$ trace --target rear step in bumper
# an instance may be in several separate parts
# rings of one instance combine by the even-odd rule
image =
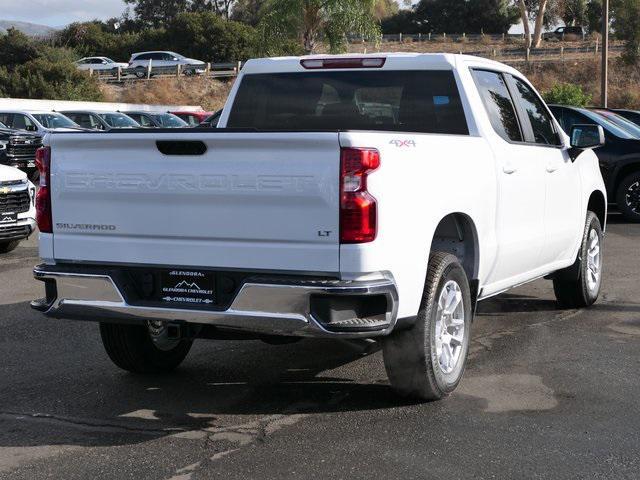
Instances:
[[[128,304],[110,276],[57,271],[42,264],[34,269],[34,279],[46,282],[48,292],[55,292],[54,297],[44,301],[31,302],[33,307],[51,317],[77,320],[138,324],[150,321],[182,322],[207,325],[268,335],[356,338],[380,336],[390,333],[396,324],[398,303],[397,289],[393,280],[385,278],[364,281],[314,280],[299,280],[289,283],[253,283],[249,281],[243,284],[229,308],[223,311],[149,307]],[[345,318],[345,311],[366,312],[365,304],[382,305],[382,310],[370,318]],[[327,299],[339,299],[332,311],[327,314]],[[345,307],[345,299],[354,299],[354,308]]]

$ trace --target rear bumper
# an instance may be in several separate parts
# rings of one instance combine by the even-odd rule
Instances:
[[[356,338],[381,336],[392,332],[397,320],[398,295],[394,280],[381,276],[375,280],[355,281],[300,279],[285,281],[278,279],[272,282],[262,275],[258,281],[247,280],[239,289],[229,308],[221,310],[188,309],[133,305],[128,303],[112,277],[107,274],[87,274],[61,270],[42,264],[34,269],[34,278],[46,283],[47,301],[32,302],[33,307],[44,312],[49,317],[102,322],[144,324],[149,321],[159,321],[210,325],[222,328],[267,335]],[[365,306],[369,304],[377,306],[375,312]],[[352,312],[362,312],[361,316],[348,315]]]

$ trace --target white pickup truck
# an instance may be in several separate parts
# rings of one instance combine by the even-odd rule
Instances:
[[[540,277],[551,278],[560,304],[585,308],[597,299],[601,285],[603,229],[606,217],[606,192],[592,148],[603,144],[602,130],[594,125],[576,125],[568,139],[530,83],[514,68],[485,59],[447,54],[381,54],[373,55],[259,59],[247,62],[235,84],[216,129],[199,129],[49,134],[39,154],[42,181],[38,196],[41,265],[35,267],[35,277],[46,284],[46,297],[31,304],[50,317],[98,321],[105,349],[116,365],[132,372],[154,372],[174,369],[186,356],[194,339],[258,338],[274,343],[301,337],[380,338],[391,385],[403,395],[436,400],[453,391],[463,374],[476,302]]]

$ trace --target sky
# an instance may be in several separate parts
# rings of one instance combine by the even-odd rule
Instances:
[[[22,21],[56,27],[64,26],[72,22],[99,19],[103,20],[108,18],[120,16],[125,9],[125,5],[122,0],[0,0],[0,19],[7,20]]]

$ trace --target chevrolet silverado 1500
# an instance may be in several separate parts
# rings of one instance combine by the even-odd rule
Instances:
[[[452,392],[465,368],[475,303],[542,276],[552,280],[559,303],[573,307],[587,307],[597,299],[602,281],[602,248],[607,196],[592,148],[604,143],[601,126],[575,124],[570,136],[565,135],[536,91],[517,70],[491,60],[446,54],[368,55],[262,59],[247,62],[235,84],[215,130],[195,129],[49,134],[38,154],[41,182],[37,204],[42,264],[35,268],[35,277],[45,283],[47,296],[32,305],[51,317],[98,321],[105,350],[116,365],[132,372],[167,371],[182,363],[195,338],[258,338],[274,343],[298,337],[379,338],[391,385],[403,395],[435,400]]]

